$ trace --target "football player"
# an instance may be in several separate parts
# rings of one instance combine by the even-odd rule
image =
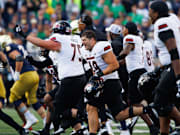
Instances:
[[[98,120],[98,108],[99,108],[105,104],[107,104],[107,105],[115,119],[120,121],[136,115],[139,115],[143,113],[147,113],[149,109],[149,107],[127,107],[123,102],[121,96],[121,88],[119,79],[118,74],[115,70],[119,68],[119,64],[115,56],[112,51],[112,48],[109,42],[103,41],[96,42],[96,36],[94,32],[90,30],[88,30],[83,33],[81,37],[83,45],[83,48],[81,52],[83,56],[88,62],[93,71],[94,75],[91,78],[88,84],[86,85],[85,90],[87,101],[87,107],[89,128],[90,135],[96,135],[97,133],[99,121]]]
[[[58,76],[61,81],[61,85],[59,85],[58,91],[56,94],[54,104],[54,108],[52,116],[52,119],[55,125],[54,126],[55,130],[60,127],[59,126],[59,122],[63,119],[69,119],[71,120],[71,124],[74,128],[76,131],[81,130],[81,124],[76,124],[80,122],[79,121],[78,117],[80,116],[80,113],[76,106],[79,102],[80,99],[83,95],[83,90],[86,83],[86,77],[84,74],[84,70],[82,65],[80,53],[80,49],[81,45],[79,44],[80,40],[80,39],[75,36],[71,35],[71,28],[69,23],[65,21],[57,21],[53,26],[53,33],[49,38],[49,40],[43,40],[36,37],[30,36],[32,35],[27,35],[22,31],[21,27],[17,25],[14,30],[27,40],[33,43],[33,44],[46,49],[51,50],[56,52],[56,57],[58,65]],[[82,132],[78,133],[79,134]]]
[[[19,125],[9,116],[2,111],[2,109],[4,104],[4,100],[6,97],[6,92],[2,78],[2,75],[0,75],[0,119],[13,128],[18,131],[20,135],[27,135],[27,133],[26,133],[24,128],[23,128]],[[0,51],[0,60],[2,61],[4,68],[7,64],[7,60],[6,57],[2,51]]]
[[[161,135],[168,135],[169,133],[169,128],[170,118],[174,119],[177,127],[178,126],[180,125],[180,113],[177,109],[173,104],[174,103],[174,99],[179,98],[180,88],[180,57],[179,59],[180,53],[180,22],[177,16],[173,14],[169,14],[168,11],[168,7],[165,2],[161,1],[155,1],[149,4],[149,15],[153,24],[154,24],[154,36],[155,44],[159,51],[158,56],[162,65],[164,66],[169,65],[169,68],[162,72],[160,78],[159,82],[155,90],[156,91],[154,101],[156,109],[159,115],[160,123],[160,129]]]
[[[10,91],[9,102],[14,104],[22,114],[24,114],[26,120],[26,124],[24,127],[26,130],[34,124],[38,122],[38,121],[34,115],[29,112],[25,104],[24,104],[21,99],[25,94],[27,101],[27,102],[30,106],[31,103],[33,107],[38,113],[41,117],[43,120],[45,117],[45,111],[43,107],[37,100],[36,93],[38,86],[39,81],[39,77],[37,73],[32,66],[24,58],[26,52],[25,51],[22,45],[18,45],[12,42],[11,38],[9,36],[5,35],[4,35],[0,37],[1,46],[4,48],[3,50],[6,55],[7,58],[10,66],[11,72],[13,74],[14,80],[15,81]]]
[[[139,92],[137,87],[138,83],[138,80],[141,75],[146,72],[146,69],[144,68],[143,53],[143,41],[141,37],[139,36],[139,32],[135,23],[131,22],[128,22],[123,29],[123,31],[122,32],[124,37],[123,42],[123,51],[121,51],[119,58],[121,60],[125,58],[126,66],[127,66],[127,70],[129,74],[128,91],[128,96],[129,104],[131,105],[135,105],[140,106],[144,104],[144,105],[148,105],[147,104],[146,100],[145,102],[142,96]],[[151,135],[157,135],[158,133],[158,129],[154,126],[149,117],[147,114],[143,114],[139,116],[146,122],[149,127]]]
[[[147,71],[148,72],[152,72],[153,71],[155,67],[154,67],[153,52],[153,47],[151,42],[147,40],[147,36],[141,32],[139,32],[139,34],[143,40],[143,53],[144,67]]]

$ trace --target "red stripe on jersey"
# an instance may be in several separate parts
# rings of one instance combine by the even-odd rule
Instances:
[[[53,37],[49,40],[56,41],[56,37]]]
[[[111,48],[110,44],[109,46],[105,47],[104,50],[105,51]]]
[[[52,68],[54,66],[51,65],[46,68]]]
[[[163,24],[161,25],[157,28],[162,29],[168,27],[168,25],[167,24]]]
[[[133,39],[127,38],[126,41],[129,42],[133,42]]]
[[[87,60],[91,60],[95,58],[94,56],[92,57],[88,57]]]

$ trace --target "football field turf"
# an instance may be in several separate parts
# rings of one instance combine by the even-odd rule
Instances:
[[[149,135],[149,131],[148,128],[144,122],[140,119],[136,125],[134,130],[133,135]],[[18,133],[12,128],[6,124],[4,123],[0,120],[0,135],[18,135]],[[23,122],[21,120],[17,114],[15,110],[16,109],[8,108],[4,108],[3,111],[7,113],[10,116],[17,122],[22,125]],[[42,120],[41,119],[36,112],[31,109],[29,110],[34,113],[39,120],[39,124],[38,122],[37,124],[33,126],[33,130],[38,130],[42,128],[43,126]],[[113,129],[114,135],[120,135],[120,130],[116,127],[120,125],[117,123],[113,123],[112,126],[113,124]],[[62,135],[69,135],[71,133],[72,129],[70,128]],[[31,133],[29,134],[31,135]]]

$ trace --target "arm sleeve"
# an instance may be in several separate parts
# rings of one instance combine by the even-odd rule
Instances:
[[[162,40],[164,42],[166,42],[168,39],[173,38],[174,38],[174,34],[172,30],[171,29],[166,31],[160,32],[159,31],[158,35],[161,41]]]
[[[33,60],[29,63],[31,64],[40,69],[41,69],[53,64],[52,60],[48,57],[46,60],[42,61],[37,61]]]

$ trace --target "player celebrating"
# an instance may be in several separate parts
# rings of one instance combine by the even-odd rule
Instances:
[[[156,91],[154,101],[156,109],[159,115],[160,121],[160,129],[161,135],[168,135],[169,131],[169,127],[170,119],[171,118],[175,121],[177,126],[180,125],[180,113],[174,105],[173,104],[177,92],[177,96],[178,97],[179,97],[180,89],[180,62],[179,58],[180,52],[180,22],[177,16],[168,13],[168,8],[165,2],[161,1],[155,1],[150,4],[149,9],[149,15],[153,24],[154,24],[154,34],[155,44],[159,51],[159,57],[160,61],[163,66],[170,64],[171,64],[170,67],[161,74],[160,80],[155,90]],[[178,89],[178,94],[176,87],[175,89],[175,85]]]
[[[59,128],[59,122],[63,119],[71,119],[71,123],[74,128],[76,131],[80,130],[77,134],[82,134],[81,130],[81,124],[76,124],[79,123],[79,119],[75,117],[80,116],[80,113],[76,106],[83,95],[83,90],[86,83],[86,76],[84,75],[84,71],[81,60],[79,59],[81,58],[80,53],[80,39],[75,36],[71,35],[71,28],[69,23],[65,21],[57,21],[53,26],[53,33],[50,37],[49,40],[43,40],[33,36],[29,35],[28,36],[22,31],[21,27],[17,25],[15,29],[15,31],[25,38],[27,40],[40,47],[57,52],[55,56],[58,64],[58,76],[61,81],[61,85],[60,85],[57,93],[56,93],[54,105],[54,110],[52,116],[53,123],[55,124],[54,126],[55,130]]]
[[[96,40],[96,36],[94,32],[90,30],[88,30],[83,33],[81,37],[84,49],[83,48],[81,52],[83,56],[88,62],[94,73],[94,74],[91,78],[89,83],[87,84],[85,89],[86,93],[86,98],[88,99],[87,104],[88,119],[90,135],[96,135],[98,128],[98,108],[99,108],[105,104],[107,104],[107,105],[115,119],[120,121],[136,115],[139,115],[143,113],[147,113],[149,107],[127,107],[123,102],[121,96],[121,88],[119,79],[118,74],[115,70],[119,68],[119,65],[117,60],[115,56],[112,51],[111,44],[110,46],[109,42],[103,41],[97,42]],[[102,84],[102,80],[102,79],[104,80]],[[100,90],[103,89],[103,91]]]
[[[119,57],[120,60],[125,58],[126,66],[127,66],[127,70],[129,74],[128,91],[128,97],[130,105],[138,105],[136,106],[143,105],[147,105],[147,102],[145,102],[142,96],[139,92],[137,87],[138,83],[138,80],[141,75],[146,72],[145,67],[144,69],[143,52],[143,41],[142,39],[139,35],[136,24],[132,22],[128,22],[123,29],[123,32],[122,32],[124,36],[123,42],[124,48]],[[158,133],[158,129],[156,129],[152,122],[147,114],[143,114],[139,116],[146,122],[149,127],[151,135],[157,135]]]

